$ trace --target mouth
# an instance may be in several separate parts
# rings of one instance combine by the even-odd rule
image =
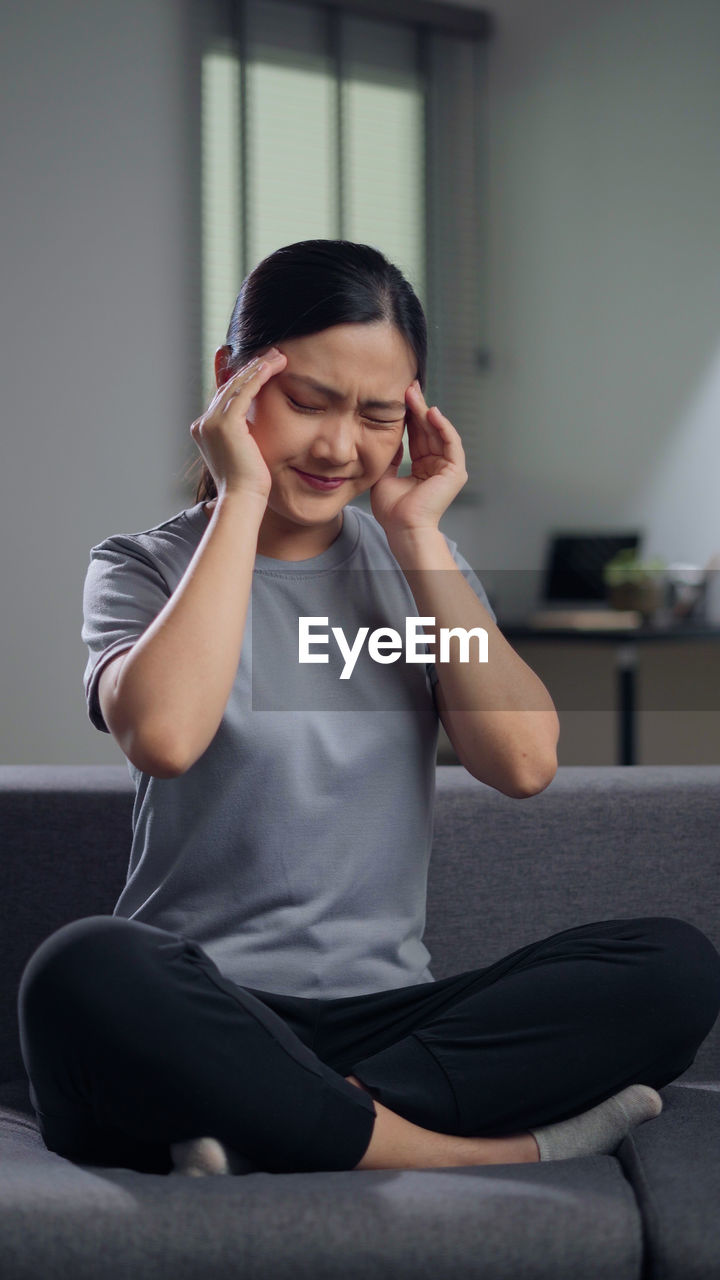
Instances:
[[[346,476],[332,477],[324,477],[305,472],[295,467],[290,468],[297,473],[303,481],[304,481],[311,487],[320,491],[331,491],[338,488],[347,480],[351,478]]]

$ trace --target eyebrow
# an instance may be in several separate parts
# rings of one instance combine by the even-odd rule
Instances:
[[[336,389],[324,385],[306,375],[291,373],[285,373],[287,378],[304,383],[317,391],[326,395],[332,400],[339,402],[346,400],[344,395]],[[365,409],[370,408],[403,411],[407,408],[404,402],[396,401],[385,401],[377,399],[370,399],[359,402],[359,407]]]

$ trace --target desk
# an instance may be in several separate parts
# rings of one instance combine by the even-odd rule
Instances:
[[[618,719],[618,736],[617,763],[624,765],[636,764],[636,672],[639,644],[661,644],[668,641],[705,641],[720,642],[720,625],[707,622],[666,624],[647,623],[640,626],[624,629],[551,627],[538,627],[523,623],[504,623],[498,618],[498,625],[503,635],[511,644],[515,640],[569,640],[580,645],[599,642],[614,646],[615,660]]]

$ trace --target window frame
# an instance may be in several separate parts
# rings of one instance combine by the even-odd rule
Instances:
[[[486,50],[496,28],[490,13],[432,0],[361,0],[283,0],[324,14],[327,46],[335,71],[335,118],[337,238],[346,238],[344,210],[341,27],[345,14],[412,27],[417,37],[418,71],[424,93],[424,306],[428,323],[427,403],[436,403],[461,432],[469,478],[454,503],[477,505],[482,500],[481,439],[483,384],[490,362],[481,303],[485,291],[480,206],[483,91]],[[246,33],[248,4],[258,0],[222,0],[219,31],[207,37],[203,54],[221,48],[237,57],[239,65],[238,169],[239,173],[238,254],[241,282],[252,268],[249,258],[247,88],[248,43]],[[452,169],[446,130],[453,117],[452,91],[444,86],[450,78],[442,63],[460,60],[464,67],[462,110],[455,101],[455,117],[460,132],[466,134],[458,151],[466,161]],[[201,327],[203,348],[206,340],[206,301],[203,287]],[[406,453],[400,474],[410,469]],[[465,257],[460,261],[456,246],[464,246]],[[205,276],[204,231],[201,272]],[[459,223],[454,229],[449,222],[452,217]]]

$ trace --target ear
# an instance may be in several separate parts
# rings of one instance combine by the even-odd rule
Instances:
[[[231,375],[230,367],[231,348],[227,344],[217,348],[214,359],[214,366],[217,388],[221,388]]]

